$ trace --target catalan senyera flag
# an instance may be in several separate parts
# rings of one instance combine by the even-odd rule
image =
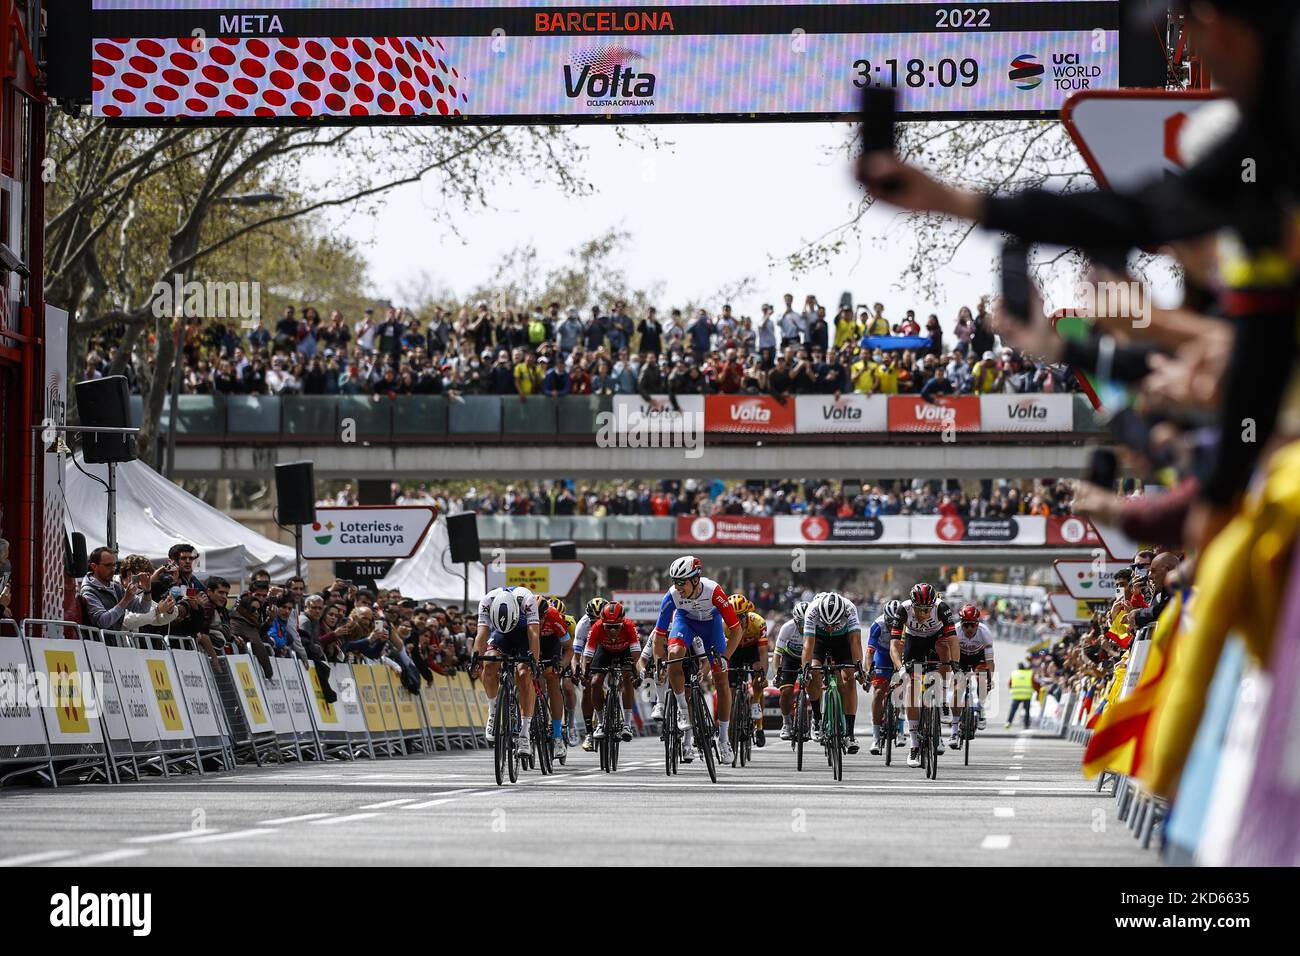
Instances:
[[[1197,597],[1194,618],[1179,641],[1169,665],[1168,687],[1161,697],[1148,742],[1149,754],[1137,775],[1152,792],[1168,798],[1175,791],[1203,712],[1205,692],[1219,661],[1228,631],[1240,635],[1250,656],[1261,666],[1268,667],[1294,548],[1300,532],[1300,441],[1294,441],[1275,452],[1262,467],[1262,475],[1246,496],[1239,511],[1206,548],[1199,561],[1196,580]]]
[[[1161,614],[1151,640],[1151,647],[1137,685],[1127,697],[1115,700],[1107,705],[1099,718],[1084,755],[1082,766],[1086,777],[1093,777],[1105,770],[1133,776],[1140,767],[1145,743],[1162,684],[1166,676],[1169,653],[1179,629],[1187,596],[1181,591],[1170,602]]]

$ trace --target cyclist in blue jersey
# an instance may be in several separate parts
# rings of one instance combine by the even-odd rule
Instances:
[[[481,676],[489,707],[486,734],[489,743],[494,740],[494,724],[499,684],[500,659],[509,656],[531,656],[532,664],[521,663],[517,668],[517,687],[521,725],[517,739],[520,752],[528,753],[531,745],[529,735],[535,700],[533,675],[538,670],[540,655],[540,621],[536,598],[528,588],[514,586],[493,588],[480,601],[474,653],[482,662]]]
[[[896,599],[885,603],[883,611],[870,625],[867,643],[867,651],[871,664],[870,674],[873,691],[873,742],[869,753],[879,755],[883,748],[882,743],[883,733],[898,733],[898,728],[881,728],[887,694],[893,693],[893,677],[895,670],[891,654],[891,631],[902,615],[902,603]],[[902,712],[901,698],[898,702],[898,714]],[[901,737],[897,745],[902,746]]]
[[[697,557],[686,554],[670,563],[668,575],[672,584],[664,596],[654,632],[656,655],[669,661],[669,682],[677,700],[679,730],[690,731],[690,720],[681,661],[699,638],[712,662],[714,675],[725,674],[727,660],[738,645],[742,630],[740,620],[730,603],[726,592],[717,582],[702,576],[702,565]],[[717,693],[718,750],[722,763],[730,763],[733,757],[728,740],[729,717],[731,710],[731,693],[728,681],[719,677],[715,682]]]

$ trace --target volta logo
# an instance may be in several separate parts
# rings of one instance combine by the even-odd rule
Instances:
[[[572,56],[572,63],[563,67],[566,97],[575,99],[585,94],[589,101],[611,101],[601,105],[612,105],[616,102],[647,105],[652,101],[655,92],[656,76],[651,72],[638,73],[626,65],[632,61],[645,59],[641,53],[626,47],[602,46],[586,51],[579,51]]]
[[[760,402],[754,401],[736,403],[730,406],[729,411],[731,421],[738,422],[760,424],[766,424],[770,422],[772,417],[772,410]]]
[[[1037,88],[1041,83],[1045,68],[1037,59],[1035,55],[1022,53],[1013,59],[1008,75],[1009,80],[1022,90],[1031,90]]]
[[[333,535],[334,523],[331,521],[322,526],[319,522],[312,522],[312,529],[316,543],[320,545],[328,545],[332,539]]]

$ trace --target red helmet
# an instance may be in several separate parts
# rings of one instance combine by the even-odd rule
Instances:
[[[959,618],[962,623],[979,623],[981,616],[978,607],[969,603],[962,606],[959,613]]]
[[[620,623],[624,618],[624,607],[621,602],[616,601],[612,601],[605,604],[600,613],[600,618],[601,622],[607,625],[615,625]]]
[[[910,594],[911,602],[914,606],[932,608],[937,602],[937,594],[934,588],[927,583],[918,583],[912,589]]]

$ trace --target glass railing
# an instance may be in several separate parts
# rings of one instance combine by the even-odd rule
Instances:
[[[302,444],[332,442],[347,431],[357,440],[448,441],[520,436],[544,441],[549,438],[593,435],[599,430],[601,414],[614,411],[614,396],[532,396],[522,402],[518,396],[463,396],[457,399],[420,395],[373,398],[366,396],[312,396],[182,395],[178,399],[177,435],[210,438],[217,442],[265,436]],[[1056,403],[1070,402],[1062,417],[1071,427],[1055,429],[1055,433],[1097,434],[1105,431],[1104,421],[1083,395],[1037,397]],[[142,397],[131,396],[132,423],[138,425],[142,416]],[[160,432],[165,433],[171,423],[168,404],[164,405]],[[825,403],[826,396],[799,396],[794,403],[805,399]],[[885,428],[862,428],[857,434],[883,433]]]

